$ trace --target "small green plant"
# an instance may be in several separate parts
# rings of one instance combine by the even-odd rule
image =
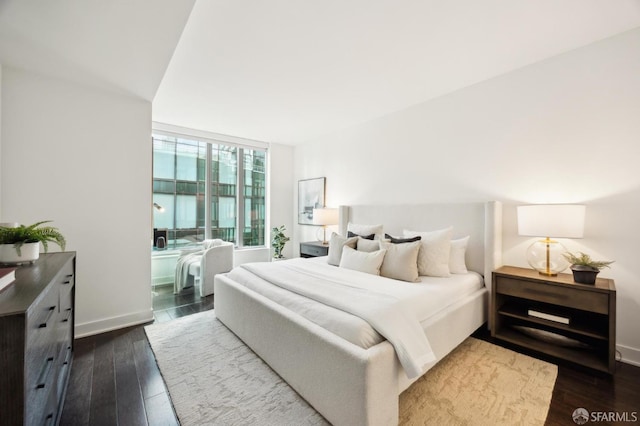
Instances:
[[[286,229],[284,225],[279,226],[281,227],[276,227],[272,228],[272,240],[271,244],[274,249],[274,258],[280,259],[283,258],[282,251],[286,243],[291,239],[285,235],[284,232]]]
[[[563,255],[568,262],[574,265],[589,267],[593,269],[598,270],[609,267],[615,261],[596,261],[592,260],[590,256],[582,252],[578,252],[578,256],[570,252],[568,252],[563,254]]]
[[[43,245],[45,253],[48,251],[48,242],[56,243],[63,251],[65,249],[66,241],[63,235],[59,232],[57,228],[49,226],[40,226],[51,221],[41,221],[29,226],[21,225],[17,227],[8,227],[0,226],[0,244],[13,244],[18,255],[21,256],[21,247],[26,243],[32,243],[39,242]]]

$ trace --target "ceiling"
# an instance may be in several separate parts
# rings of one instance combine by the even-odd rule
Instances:
[[[17,68],[109,90],[151,101],[155,94],[187,21],[195,0],[23,0],[0,0],[0,63]]]
[[[153,120],[230,135],[289,144],[301,143],[324,134],[371,120],[567,51],[640,26],[640,0],[403,0],[326,0],[322,1],[276,0],[265,2],[203,0],[197,1],[153,102]]]
[[[291,144],[301,143],[325,134],[374,119],[544,59],[640,26],[640,0],[325,0],[321,1],[275,0],[264,2],[220,0],[0,0],[0,63],[153,101],[153,117],[155,121],[245,138]]]

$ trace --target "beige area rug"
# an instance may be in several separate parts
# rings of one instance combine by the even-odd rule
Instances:
[[[175,410],[182,425],[327,425],[326,421],[275,373],[216,318],[212,310],[168,322],[146,326],[145,330],[168,388]],[[557,366],[470,337],[400,396],[400,425],[543,425],[547,414],[557,373]]]

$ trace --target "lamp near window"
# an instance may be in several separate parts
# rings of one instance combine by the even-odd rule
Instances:
[[[323,227],[323,235],[322,244],[327,246],[328,242],[326,236],[326,230],[327,226],[336,225],[339,223],[339,218],[338,209],[334,208],[329,208],[325,208],[313,209],[312,225],[319,225]]]
[[[551,204],[553,205],[537,205],[519,206],[517,210],[518,230],[519,235],[526,236],[544,237],[531,245],[527,250],[527,260],[530,266],[538,271],[541,275],[554,276],[566,269],[569,265],[563,255],[566,251],[565,246],[550,238],[582,238],[584,233],[585,205],[577,205]]]
[[[158,210],[158,211],[162,213],[163,212],[165,211],[165,208],[157,203],[155,202],[154,201],[153,206],[154,208]]]

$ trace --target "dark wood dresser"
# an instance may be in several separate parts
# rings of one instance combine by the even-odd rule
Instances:
[[[62,253],[42,254],[34,264],[21,266],[17,269],[15,282],[0,292],[0,425],[53,425],[58,423],[63,404],[72,361],[74,334],[75,268],[75,251]]]

